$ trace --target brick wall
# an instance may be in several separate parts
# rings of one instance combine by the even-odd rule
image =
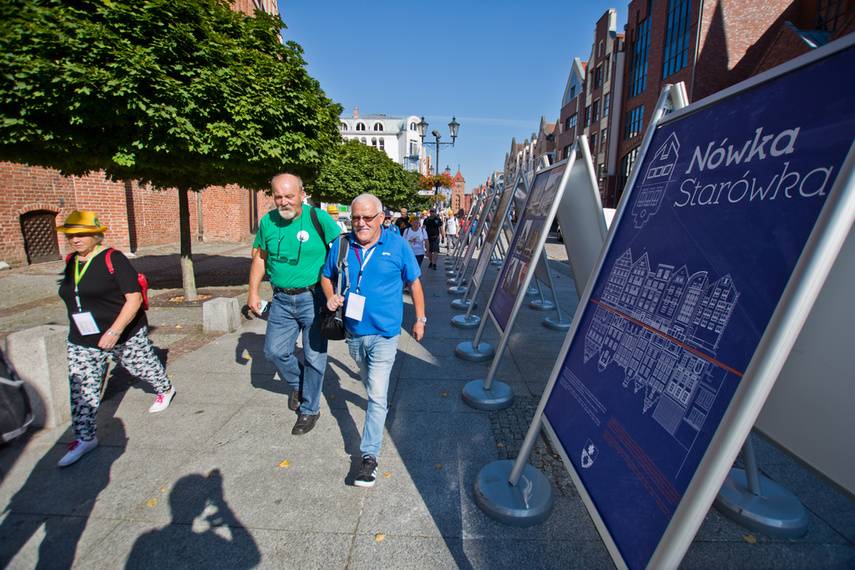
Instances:
[[[54,213],[59,226],[73,210],[89,210],[97,213],[102,223],[108,227],[104,243],[125,251],[136,251],[139,247],[179,243],[178,190],[157,190],[134,181],[116,182],[106,180],[101,174],[82,177],[64,177],[54,170],[5,162],[0,164],[0,231],[0,260],[14,267],[27,264],[27,254],[19,217],[29,212],[46,211]],[[199,202],[202,207],[202,236],[204,241],[240,241],[249,239],[257,226],[257,218],[269,210],[270,200],[265,194],[252,192],[234,185],[224,187],[210,187],[199,193],[191,192],[189,198],[191,239],[197,242],[199,234]],[[61,257],[71,251],[63,237],[57,237]]]

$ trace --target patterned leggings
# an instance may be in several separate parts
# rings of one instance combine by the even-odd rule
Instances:
[[[68,355],[72,428],[77,438],[88,439],[94,437],[96,429],[95,415],[100,404],[102,381],[106,372],[110,355],[131,374],[150,383],[158,394],[169,392],[171,385],[163,366],[155,354],[147,335],[148,327],[144,327],[122,345],[116,345],[113,349],[106,351],[96,348],[85,347],[67,342]]]

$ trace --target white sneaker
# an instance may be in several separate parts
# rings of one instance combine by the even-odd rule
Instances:
[[[76,440],[67,446],[69,450],[63,458],[58,462],[58,466],[62,467],[70,465],[74,463],[78,460],[85,454],[97,447],[98,443],[97,437],[92,437],[94,438],[88,441],[80,439]]]
[[[154,413],[159,412],[164,410],[168,407],[176,392],[173,386],[168,392],[158,395],[154,403],[149,409],[149,413]]]

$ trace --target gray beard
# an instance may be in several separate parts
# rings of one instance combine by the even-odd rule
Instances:
[[[291,221],[292,220],[297,216],[297,212],[296,210],[284,211],[282,209],[278,209],[278,214],[279,212],[280,217],[287,221]]]

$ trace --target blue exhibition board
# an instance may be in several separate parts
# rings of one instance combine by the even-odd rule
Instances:
[[[576,313],[576,322],[543,412],[621,557],[631,569],[647,566],[711,443],[770,321],[855,138],[855,48],[851,47],[722,99],[661,121],[652,137],[601,258],[590,293]]]
[[[519,297],[525,293],[524,289],[526,276],[543,232],[549,232],[546,221],[554,202],[567,162],[562,162],[547,170],[543,170],[537,173],[528,196],[505,261],[502,266],[497,286],[494,290],[489,309],[500,331],[505,332],[509,320]],[[512,192],[516,192],[516,189],[508,189],[508,198]]]

